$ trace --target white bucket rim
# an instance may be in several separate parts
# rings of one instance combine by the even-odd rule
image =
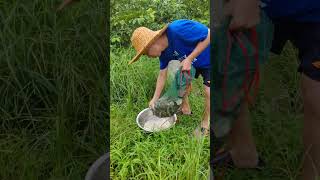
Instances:
[[[141,114],[148,110],[150,110],[150,108],[146,108],[143,110],[137,115],[136,120],[137,125],[142,129],[147,132],[159,132],[164,130],[156,131],[151,131],[147,130],[143,127],[141,126],[139,122],[139,118]],[[174,117],[174,121],[169,128],[163,130],[171,129],[170,128],[174,126],[177,120],[177,115],[175,114],[172,116]]]

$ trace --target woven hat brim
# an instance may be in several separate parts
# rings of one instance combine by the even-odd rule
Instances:
[[[137,61],[148,47],[154,43],[155,41],[156,40],[165,32],[168,26],[167,24],[166,26],[165,26],[159,31],[158,32],[147,44],[142,50],[140,50],[128,64],[131,64]]]

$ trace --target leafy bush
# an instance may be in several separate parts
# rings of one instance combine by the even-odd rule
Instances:
[[[133,0],[129,1],[121,0],[111,0],[111,33],[110,31],[111,39],[111,46],[128,46],[130,43],[130,37],[134,29],[140,26],[145,26],[151,29],[156,30],[161,28],[165,24],[177,19],[190,19],[198,21],[208,26],[210,18],[209,13],[209,1],[207,0],[149,0]]]

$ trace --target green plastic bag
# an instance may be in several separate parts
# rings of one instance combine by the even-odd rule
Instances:
[[[213,124],[213,133],[217,138],[226,136],[231,129],[233,123],[239,115],[241,102],[253,100],[249,97],[253,87],[256,94],[259,83],[259,74],[260,66],[266,62],[272,42],[273,32],[273,26],[271,21],[262,10],[261,12],[260,24],[253,28],[245,31],[231,32],[228,29],[230,19],[226,19],[214,32],[212,49],[213,53],[213,91],[212,98],[213,100],[212,111],[214,115]]]
[[[181,69],[180,61],[174,60],[169,62],[171,63],[168,66],[169,80],[169,87],[166,91],[164,95],[157,101],[156,102],[153,111],[154,114],[159,117],[168,117],[172,116],[178,112],[180,107],[182,103],[182,99],[186,92],[186,89],[193,79],[195,75],[195,69],[192,65],[190,72],[182,72]]]

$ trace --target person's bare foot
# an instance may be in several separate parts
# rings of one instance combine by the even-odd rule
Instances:
[[[209,135],[209,129],[204,127],[199,126],[194,130],[193,134],[194,136],[199,138],[200,137],[205,137]]]
[[[207,120],[203,120],[201,123],[201,127],[208,129],[209,129],[209,121]]]
[[[195,129],[193,133],[196,137],[207,136],[209,135],[209,122],[207,120],[203,120],[200,125],[201,126],[199,126]]]

